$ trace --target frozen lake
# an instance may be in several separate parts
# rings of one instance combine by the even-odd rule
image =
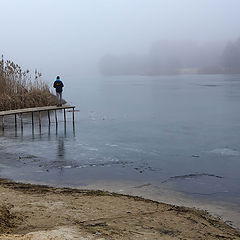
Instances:
[[[24,131],[14,131],[13,120],[9,119],[12,124],[8,125],[4,132],[0,132],[0,176],[25,182],[44,183],[55,186],[71,186],[78,187],[99,186],[119,182],[134,183],[135,188],[161,188],[179,192],[194,198],[228,202],[239,207],[240,197],[240,110],[240,75],[182,75],[177,76],[143,77],[139,76],[101,77],[71,80],[69,85],[69,79],[65,80],[64,98],[81,111],[76,113],[75,130],[72,126],[71,113],[67,114],[68,121],[66,126],[60,121],[57,130],[53,122],[48,128],[48,118],[44,118],[43,125],[40,133],[37,123],[32,133],[31,120],[25,119]],[[58,113],[61,120],[63,114]]]

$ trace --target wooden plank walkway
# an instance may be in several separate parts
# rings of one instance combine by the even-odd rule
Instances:
[[[11,115],[15,115],[15,126],[17,129],[17,115],[20,115],[21,123],[21,128],[23,128],[23,122],[22,115],[25,113],[31,113],[32,115],[32,125],[34,125],[34,113],[38,112],[39,126],[41,126],[41,112],[47,111],[48,112],[48,116],[49,124],[51,123],[50,115],[50,111],[54,111],[55,113],[55,120],[56,124],[58,123],[57,118],[57,110],[64,110],[64,121],[66,124],[66,109],[72,109],[73,122],[74,124],[74,112],[75,106],[65,105],[60,107],[56,106],[49,106],[30,108],[20,109],[4,111],[0,111],[0,115],[2,118],[2,129],[4,129],[4,117],[7,116]]]
[[[60,107],[54,106],[49,106],[39,107],[31,108],[19,109],[3,111],[0,111],[0,116],[12,115],[17,114],[26,113],[46,111],[54,110],[67,109],[73,109],[76,107],[74,106],[66,105],[65,107],[65,105]]]

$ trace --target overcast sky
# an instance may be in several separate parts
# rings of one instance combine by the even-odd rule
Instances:
[[[77,74],[92,74],[100,57],[106,54],[142,53],[148,52],[151,44],[161,39],[178,40],[196,40],[201,42],[210,41],[226,41],[240,37],[240,0],[0,0],[1,15],[0,26],[0,53],[22,65],[26,68],[38,68],[46,76]]]

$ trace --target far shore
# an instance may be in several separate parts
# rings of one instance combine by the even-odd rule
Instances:
[[[83,190],[68,188],[56,188],[37,185],[18,183],[4,179],[0,179],[0,240],[9,240],[17,239],[21,240],[42,239],[56,239],[60,240],[77,239],[102,239],[200,239],[240,239],[240,231],[231,227],[219,219],[209,215],[206,211],[172,205],[137,197],[95,190]]]

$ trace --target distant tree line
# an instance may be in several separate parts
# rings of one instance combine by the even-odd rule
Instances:
[[[238,39],[238,40],[234,42],[228,43],[224,50],[223,55],[223,61],[224,71],[228,73],[240,73],[240,39]]]
[[[210,74],[225,73],[240,73],[240,38],[238,40],[227,44],[214,42],[202,45],[189,41],[184,41],[180,42],[174,41],[159,41],[153,44],[148,53],[144,55],[131,54],[127,54],[119,56],[113,55],[106,55],[100,59],[99,66],[100,72],[105,75],[128,75],[132,74],[137,75],[151,75],[170,74],[193,73],[203,74],[204,73]]]

